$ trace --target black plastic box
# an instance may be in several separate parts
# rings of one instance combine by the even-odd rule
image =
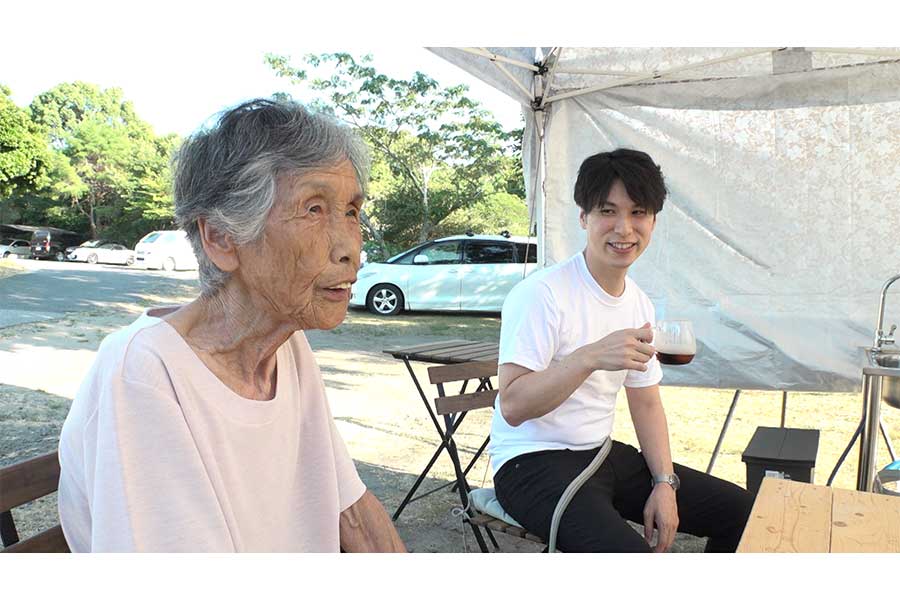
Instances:
[[[820,434],[819,430],[766,427],[758,427],[742,455],[742,461],[746,464],[747,474],[747,490],[756,495],[763,478],[770,472],[777,477],[810,483],[813,482],[815,464]]]

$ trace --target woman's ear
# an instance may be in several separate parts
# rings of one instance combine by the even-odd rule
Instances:
[[[238,268],[239,264],[236,247],[228,234],[209,223],[204,217],[197,220],[204,250],[208,258],[221,270],[225,272],[233,272]]]

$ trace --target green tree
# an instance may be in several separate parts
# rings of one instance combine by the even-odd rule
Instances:
[[[323,96],[316,104],[317,108],[328,111],[357,128],[372,150],[374,160],[369,202],[362,219],[366,235],[377,242],[383,255],[389,254],[393,245],[426,240],[440,228],[442,222],[455,212],[478,203],[495,190],[493,180],[503,172],[512,138],[479,104],[466,96],[467,86],[442,87],[437,81],[418,71],[409,80],[395,79],[378,72],[371,64],[371,56],[366,56],[358,61],[349,53],[307,55],[301,68],[292,67],[288,57],[268,54],[266,60],[276,73]],[[312,70],[327,70],[328,77],[311,76]]]
[[[58,152],[56,180],[43,191],[60,202],[67,202],[85,218],[91,237],[97,237],[102,230],[130,238],[140,235],[134,231],[135,223],[145,219],[151,222],[171,222],[171,198],[168,192],[171,175],[168,169],[168,157],[177,139],[173,136],[157,139],[150,126],[139,118],[131,104],[118,88],[102,89],[95,85],[83,82],[62,83],[35,98],[30,107],[32,119],[46,129],[53,149]]]
[[[15,105],[11,98],[11,90],[0,84],[0,203],[4,201],[15,192],[34,189],[46,175],[49,156],[46,137],[40,127],[32,121],[27,111]]]
[[[529,216],[525,202],[518,196],[504,192],[498,192],[488,196],[483,200],[475,204],[455,212],[445,219],[437,233],[443,236],[461,234],[469,232],[476,234],[497,234],[503,231],[508,231],[511,235],[528,236]]]

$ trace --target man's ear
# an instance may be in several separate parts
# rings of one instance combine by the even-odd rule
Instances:
[[[585,229],[587,228],[586,211],[582,208],[581,207],[579,214],[579,221],[582,228]]]
[[[203,217],[198,220],[198,225],[204,250],[208,258],[221,270],[225,272],[233,272],[238,268],[239,264],[236,247],[228,234],[224,232],[212,225]]]

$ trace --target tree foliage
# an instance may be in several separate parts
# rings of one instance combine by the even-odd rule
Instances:
[[[13,103],[10,90],[0,84],[0,199],[6,198],[16,191],[24,191],[32,189],[46,176],[49,157],[49,152],[46,146],[46,138],[42,131],[30,118],[28,112]]]
[[[476,102],[466,96],[467,86],[444,87],[423,73],[417,72],[409,79],[395,79],[377,71],[372,65],[370,55],[358,60],[346,53],[307,55],[300,67],[291,66],[289,58],[270,54],[266,59],[277,74],[318,94],[315,108],[330,112],[357,129],[372,151],[373,163],[371,184],[363,221],[366,236],[376,242],[382,256],[412,243],[424,241],[447,228],[443,223],[453,215],[477,205],[493,194],[500,192],[515,194],[524,188],[516,155],[521,132],[507,132]]]
[[[40,168],[30,171],[33,185],[12,190],[8,203],[11,214],[21,222],[55,225],[83,231],[93,237],[117,237],[129,242],[139,237],[149,229],[171,226],[173,207],[171,193],[170,156],[178,142],[177,136],[156,137],[150,125],[140,119],[119,88],[102,89],[89,82],[62,83],[37,96],[26,111],[18,109],[37,133],[37,143],[41,150]],[[3,126],[0,135],[9,130]],[[22,134],[12,133],[19,140]]]

